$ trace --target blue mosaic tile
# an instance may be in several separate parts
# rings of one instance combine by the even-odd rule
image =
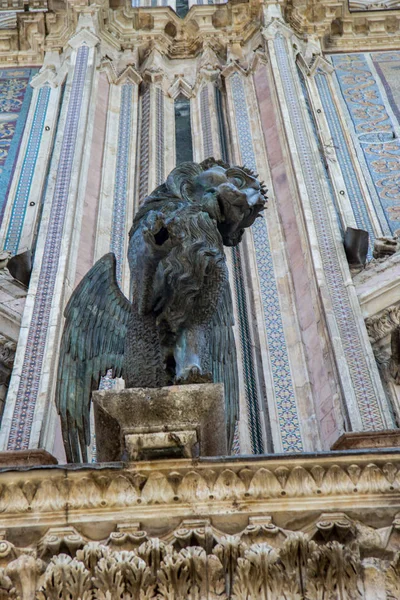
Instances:
[[[400,142],[396,136],[395,129],[386,107],[377,83],[364,54],[331,55],[340,90],[354,126],[356,140],[361,148],[380,203],[376,210],[379,218],[382,208],[389,227],[392,233],[400,227]],[[383,229],[387,228],[386,223],[382,223]]]
[[[17,254],[30,193],[32,181],[35,169],[45,121],[50,94],[50,88],[46,86],[39,90],[38,96],[31,128],[15,196],[5,242],[4,249],[10,251],[13,255]]]
[[[16,164],[33,91],[29,83],[32,77],[37,73],[38,69],[14,68],[16,69],[0,69],[0,114],[1,118],[0,125],[0,212],[2,217],[5,205]]]
[[[164,94],[160,88],[156,88],[156,108],[157,112],[156,117],[156,137],[157,141],[156,154],[157,185],[161,185],[165,179],[164,154],[165,149],[164,148]]]
[[[336,106],[332,97],[326,75],[322,73],[317,73],[315,77],[321,100],[328,123],[339,164],[342,172],[348,195],[353,211],[357,227],[369,233],[370,248],[369,255],[374,244],[375,236],[373,227],[365,204],[363,195],[353,163],[338,112]]]
[[[125,255],[127,201],[128,185],[130,150],[132,123],[132,114],[133,84],[127,83],[122,85],[121,100],[119,119],[118,138],[114,193],[114,198],[110,250],[115,254],[117,262],[117,281],[121,286],[122,278],[122,268]]]

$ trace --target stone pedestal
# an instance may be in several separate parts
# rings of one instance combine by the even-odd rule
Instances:
[[[156,458],[194,458],[200,456],[222,456],[227,454],[227,440],[223,384],[197,384],[166,387],[157,389],[145,388],[100,391],[93,393],[97,455],[97,461],[102,462],[125,460],[148,460]]]
[[[365,432],[347,432],[340,436],[330,449],[334,450],[352,450],[367,449],[390,448],[400,447],[400,432],[399,428],[394,430],[371,431]]]

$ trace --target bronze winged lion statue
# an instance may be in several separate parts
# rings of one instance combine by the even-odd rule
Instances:
[[[64,445],[69,462],[86,461],[90,434],[89,420],[91,392],[99,387],[100,379],[111,368],[114,377],[124,377],[126,387],[160,387],[168,385],[211,381],[224,383],[229,444],[231,448],[235,422],[238,417],[238,382],[236,353],[233,332],[233,312],[224,247],[239,245],[245,228],[252,225],[266,204],[266,190],[255,174],[245,168],[233,167],[213,159],[208,159],[200,164],[190,162],[182,163],[172,171],[165,182],[146,198],[135,216],[129,239],[128,258],[131,276],[131,302],[124,296],[117,283],[115,255],[111,253],[104,256],[93,266],[74,291],[65,311],[66,320],[61,343],[56,394],[56,405],[61,418]]]

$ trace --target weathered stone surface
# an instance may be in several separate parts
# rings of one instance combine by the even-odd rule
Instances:
[[[227,454],[227,441],[223,384],[192,384],[181,386],[173,386],[156,389],[150,388],[137,388],[118,391],[101,391],[93,393],[98,460],[102,462],[115,461],[125,458],[129,460],[159,456],[175,457],[222,456]]]
[[[11,467],[23,467],[25,466],[30,467],[46,465],[54,465],[58,463],[57,459],[44,449],[30,449],[29,450],[7,451],[0,452],[0,468]]]
[[[374,431],[368,432],[350,432],[342,434],[332,446],[332,450],[341,450],[387,448],[400,447],[400,430],[395,430]]]

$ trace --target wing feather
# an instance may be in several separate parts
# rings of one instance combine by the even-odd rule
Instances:
[[[101,258],[84,277],[73,293],[64,313],[66,319],[61,343],[56,394],[56,406],[61,418],[63,438],[68,462],[87,461],[87,447],[90,442],[90,403],[92,390],[98,388],[101,376],[105,375],[110,368],[116,376],[121,376],[123,371],[123,358],[125,341],[131,306],[119,288],[116,278],[116,262],[114,254],[110,253]]]
[[[225,397],[225,405],[228,428],[228,450],[232,447],[235,424],[239,417],[239,391],[236,350],[233,329],[234,322],[232,301],[229,283],[227,283],[215,313],[211,329],[210,347],[213,378],[214,382],[220,382],[224,383]]]

